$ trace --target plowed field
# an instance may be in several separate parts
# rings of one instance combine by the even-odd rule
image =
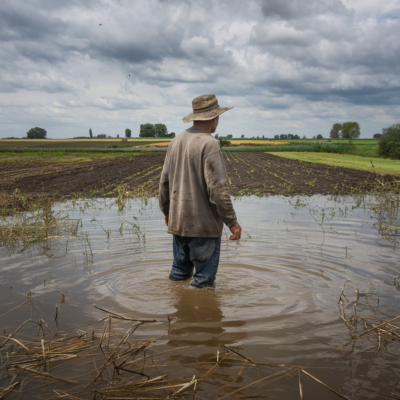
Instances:
[[[7,207],[4,198],[5,193],[9,198],[16,189],[32,198],[53,195],[62,197],[67,196],[117,196],[122,186],[130,195],[146,196],[157,195],[159,179],[164,161],[165,153],[148,153],[142,155],[127,157],[97,159],[89,161],[71,163],[52,161],[37,161],[31,160],[0,164],[0,191],[3,195],[2,208]],[[287,159],[264,153],[241,153],[225,152],[225,164],[232,195],[255,194],[259,195],[264,193],[285,195],[304,194],[328,194],[335,193],[346,194],[356,189],[367,190],[376,184],[376,175],[373,173]],[[389,176],[379,176],[380,180],[394,180]]]

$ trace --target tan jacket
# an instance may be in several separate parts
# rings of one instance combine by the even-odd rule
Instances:
[[[231,202],[224,165],[222,150],[218,141],[209,134],[205,129],[191,128],[182,132],[170,143],[161,176],[159,187],[159,204],[162,212],[168,216],[168,233],[188,237],[221,237],[223,229],[223,223],[230,227],[236,223],[236,215]]]

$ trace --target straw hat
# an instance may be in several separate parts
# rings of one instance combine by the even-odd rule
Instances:
[[[214,94],[207,94],[195,98],[192,103],[193,112],[185,116],[182,120],[184,123],[192,121],[199,120],[205,121],[206,120],[210,120],[231,109],[233,107],[220,107],[217,99]]]

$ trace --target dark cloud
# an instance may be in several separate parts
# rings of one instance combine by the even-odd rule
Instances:
[[[399,9],[395,1],[381,7],[378,0],[365,5],[360,1],[344,2],[340,0],[248,0],[193,1],[167,0],[95,0],[88,2],[77,1],[29,0],[22,2],[3,0],[0,5],[0,94],[5,93],[31,93],[45,103],[60,104],[46,111],[56,118],[60,110],[100,110],[114,112],[136,111],[139,115],[152,114],[153,104],[165,110],[165,115],[180,115],[193,96],[206,92],[216,93],[232,105],[239,104],[249,110],[275,110],[276,115],[309,104],[309,109],[326,104],[345,107],[386,107],[384,115],[396,115],[400,101],[400,29]],[[331,115],[321,110],[320,115]]]
[[[344,5],[341,0],[291,0],[287,1],[273,0],[262,0],[261,3],[262,12],[266,18],[277,18],[291,21],[305,18],[310,19],[323,15],[325,16],[349,14],[349,10]]]
[[[0,41],[21,41],[25,40],[32,41],[36,41],[43,40],[47,37],[63,34],[61,33],[70,25],[58,17],[50,14],[45,9],[36,7],[27,2],[4,1],[0,3]]]

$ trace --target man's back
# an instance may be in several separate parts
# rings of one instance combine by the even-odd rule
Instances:
[[[160,182],[160,191],[159,195],[160,207],[164,214],[168,216],[168,232],[175,235],[190,237],[221,237],[224,222],[230,227],[236,223],[236,216],[230,198],[220,143],[215,139],[204,129],[192,127],[178,135],[171,143],[168,150]]]

